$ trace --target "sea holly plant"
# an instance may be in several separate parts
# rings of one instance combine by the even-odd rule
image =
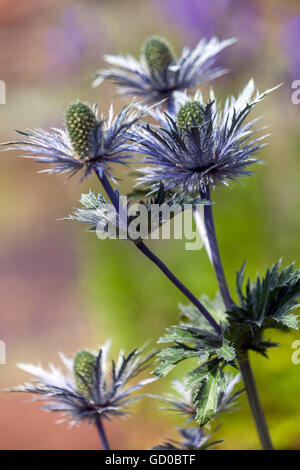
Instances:
[[[178,433],[181,440],[177,441],[172,439],[167,440],[161,444],[154,447],[153,450],[171,450],[175,451],[182,450],[209,450],[216,449],[214,448],[223,441],[220,440],[211,440],[211,434],[205,433],[201,427],[192,427],[186,428],[178,427]]]
[[[229,185],[233,181],[251,174],[250,166],[259,161],[255,155],[264,145],[264,140],[268,135],[256,136],[261,129],[256,126],[258,118],[248,121],[246,119],[251,111],[271,90],[261,93],[255,89],[255,83],[251,79],[238,98],[231,97],[226,100],[223,107],[217,102],[213,91],[211,91],[209,103],[205,103],[199,91],[192,98],[184,93],[177,94],[173,113],[153,109],[151,113],[157,120],[159,125],[154,127],[144,123],[137,127],[137,134],[136,138],[140,152],[145,155],[139,170],[142,175],[138,180],[138,185],[144,185],[154,191],[163,183],[165,190],[176,196],[179,192],[193,196],[197,195],[209,200],[209,196],[204,193],[219,184]]]
[[[97,120],[95,115],[94,123],[95,127],[92,133],[91,128],[91,111],[97,107],[91,107],[84,103],[77,102],[75,107],[72,103],[68,108],[66,114],[66,126],[64,130],[57,130],[52,134],[41,131],[34,131],[30,133],[21,133],[26,136],[24,140],[5,143],[12,150],[27,150],[31,157],[37,159],[38,162],[50,164],[55,166],[45,171],[51,172],[68,172],[72,174],[79,169],[74,162],[80,162],[81,167],[84,167],[84,176],[94,171],[101,183],[110,200],[115,212],[115,222],[119,228],[127,224],[127,216],[124,212],[120,203],[119,192],[113,189],[108,178],[109,174],[108,164],[124,163],[124,159],[130,156],[128,152],[134,153],[134,142],[131,143],[134,123],[147,111],[139,112],[134,110],[132,115],[126,107],[113,119],[112,111],[104,129],[102,129],[103,119]],[[145,244],[139,238],[135,243],[136,247],[160,269],[179,290],[193,302],[217,332],[221,333],[220,327],[210,315],[207,310],[189,290]],[[84,147],[77,135],[89,135],[93,135],[93,152],[90,154],[90,146]],[[69,157],[66,164],[66,153],[62,157],[60,149],[61,141],[56,138],[61,135],[67,143]],[[78,142],[85,153],[78,155]],[[74,133],[73,122],[77,122],[75,137]],[[43,136],[42,140],[35,139],[37,134]],[[86,109],[86,116],[81,112]],[[207,204],[209,200],[202,203]]]
[[[168,440],[162,445],[155,447],[157,449],[174,449],[190,449],[205,450],[212,449],[222,441],[212,439],[214,431],[210,428],[214,425],[220,414],[224,412],[233,411],[238,397],[244,390],[235,390],[236,386],[240,380],[239,374],[232,375],[230,374],[224,374],[222,385],[218,384],[216,392],[217,400],[217,404],[214,411],[206,422],[199,423],[198,415],[199,409],[195,404],[192,391],[187,380],[184,381],[174,380],[172,386],[175,393],[157,397],[163,404],[160,409],[169,411],[174,414],[182,415],[188,427],[178,427],[178,432],[181,437],[181,441]],[[194,426],[196,422],[199,426]],[[210,426],[205,426],[208,422]]]
[[[223,327],[223,341],[218,339],[192,305],[181,306],[181,322],[173,327],[169,327],[166,333],[158,342],[171,344],[158,353],[158,365],[156,369],[157,376],[166,376],[177,364],[187,359],[196,358],[198,363],[196,368],[190,372],[187,382],[194,395],[193,401],[197,410],[196,419],[200,424],[205,424],[218,409],[218,386],[222,388],[222,383],[225,379],[224,370],[227,365],[235,368],[239,364],[247,387],[250,381],[254,388],[253,377],[248,359],[248,351],[253,350],[267,357],[267,349],[278,345],[265,338],[265,331],[273,328],[285,331],[291,328],[297,329],[297,316],[293,313],[298,307],[296,300],[300,295],[299,285],[300,281],[300,271],[292,265],[280,271],[280,262],[268,270],[264,278],[257,277],[256,281],[253,285],[248,279],[245,294],[242,289],[244,266],[237,274],[237,293],[239,297],[239,304],[234,304],[231,311],[226,312],[225,317],[220,316],[220,302],[219,298],[209,302],[204,298],[200,299],[207,307],[214,318],[219,318]],[[253,407],[260,405],[251,401],[254,395],[258,399],[255,387],[252,391],[246,388],[249,395],[249,400]],[[264,425],[263,421],[256,424]],[[202,397],[198,403],[198,396]],[[222,312],[226,311],[223,305]],[[257,419],[263,419],[257,415]],[[259,427],[260,432],[264,431]]]
[[[80,200],[81,206],[73,211],[65,220],[73,220],[88,224],[87,231],[96,231],[98,237],[102,239],[110,238],[113,239],[125,239],[140,244],[145,239],[152,238],[153,233],[157,233],[155,237],[159,237],[159,229],[172,218],[181,213],[184,209],[185,200],[175,202],[174,199],[167,199],[162,185],[154,197],[144,199],[137,201],[118,194],[119,203],[118,212],[114,205],[101,194],[95,195],[91,190],[86,194],[82,194]],[[200,201],[196,199],[189,202],[189,206],[195,207]]]
[[[97,71],[92,85],[96,87],[101,84],[103,80],[108,80],[117,85],[121,94],[137,96],[147,103],[155,103],[163,99],[167,100],[167,107],[172,110],[174,92],[185,90],[223,75],[227,71],[222,67],[215,65],[218,56],[222,50],[234,43],[235,39],[220,41],[215,36],[209,40],[201,39],[194,49],[184,48],[180,56],[176,57],[170,44],[163,37],[149,37],[142,48],[140,61],[128,54],[124,55],[105,55],[104,60],[114,68]]]
[[[286,331],[297,326],[297,300],[300,295],[300,270],[292,266],[281,269],[279,263],[268,269],[265,275],[244,284],[245,264],[237,274],[237,301],[230,292],[221,259],[214,225],[212,191],[220,184],[227,186],[253,173],[253,165],[260,162],[259,154],[267,136],[259,118],[250,118],[251,111],[275,88],[259,93],[251,79],[237,98],[229,96],[222,105],[212,89],[207,100],[199,89],[191,96],[189,89],[223,74],[226,70],[215,65],[218,54],[235,40],[202,39],[194,49],[184,48],[179,59],[166,39],[151,36],[144,44],[140,61],[129,55],[104,57],[114,68],[96,73],[94,87],[104,80],[114,81],[123,95],[134,95],[133,101],[115,114],[112,105],[107,116],[99,111],[99,106],[76,101],[67,107],[64,124],[61,129],[20,131],[18,140],[2,144],[4,148],[25,152],[27,157],[47,165],[46,172],[72,175],[81,172],[81,179],[94,174],[101,185],[98,193],[83,194],[80,199],[81,207],[65,218],[86,224],[89,231],[96,231],[99,238],[126,239],[154,264],[189,301],[180,305],[180,323],[168,327],[158,341],[160,349],[155,355],[154,378],[176,373],[178,363],[184,362],[190,366],[182,381],[175,382],[180,397],[160,397],[170,409],[185,416],[185,427],[178,427],[180,441],[167,441],[156,449],[188,449],[203,450],[214,447],[219,443],[211,439],[211,430],[219,413],[231,409],[242,390],[235,387],[241,375],[263,450],[274,449],[249,360],[250,349],[267,357],[267,348],[275,346],[265,335],[267,330],[274,328]],[[109,447],[101,419],[124,414],[128,404],[138,398],[130,395],[150,381],[142,381],[127,388],[127,382],[145,368],[149,358],[142,359],[140,349],[111,363],[109,376],[105,348],[96,353],[81,349],[71,361],[62,356],[68,371],[67,377],[52,365],[49,373],[40,368],[26,365],[21,367],[37,377],[37,382],[13,389],[41,395],[51,411],[62,411],[73,423],[86,419],[96,424],[104,450]],[[192,293],[147,245],[149,234],[160,229],[168,221],[175,206],[183,213],[187,203],[192,211],[204,245],[215,272],[220,292],[213,301],[206,296]],[[121,196],[117,186],[119,182],[114,175],[114,168],[118,163],[136,169],[137,178],[130,194]]]
[[[13,387],[10,391],[34,394],[38,399],[45,402],[44,410],[59,413],[61,421],[68,421],[73,425],[83,421],[88,421],[97,427],[103,447],[106,451],[109,447],[103,424],[104,419],[109,420],[116,417],[128,416],[128,407],[143,396],[135,393],[149,383],[153,382],[155,378],[148,378],[132,384],[127,384],[150,366],[151,359],[153,356],[153,352],[143,355],[143,348],[133,351],[126,356],[122,351],[116,361],[108,362],[109,340],[97,351],[81,350],[76,353],[73,358],[68,358],[63,354],[59,355],[66,369],[65,373],[50,363],[49,370],[45,370],[39,365],[20,363],[18,367],[33,376],[33,382]]]

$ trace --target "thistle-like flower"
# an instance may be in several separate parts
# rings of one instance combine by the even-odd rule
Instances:
[[[159,121],[159,128],[144,124],[137,127],[136,136],[138,151],[146,156],[143,163],[152,165],[139,168],[142,175],[138,180],[138,185],[142,184],[154,193],[162,182],[166,190],[174,194],[188,194],[193,196],[197,195],[209,185],[213,187],[219,183],[228,185],[230,181],[251,174],[248,167],[259,160],[253,156],[265,145],[262,141],[266,135],[254,138],[253,135],[260,130],[255,127],[257,119],[248,122],[244,121],[254,106],[273,90],[268,90],[262,94],[255,90],[254,81],[250,81],[237,99],[231,96],[225,102],[222,110],[216,102],[213,91],[211,91],[210,102],[205,105],[201,93],[197,92],[192,101],[185,93],[176,93],[174,113],[164,113],[158,109],[153,110],[151,114]]]
[[[217,55],[225,48],[234,43],[235,39],[220,41],[215,36],[209,40],[202,39],[194,49],[184,48],[179,58],[177,60],[171,48],[165,39],[158,37],[150,37],[144,44],[140,61],[129,55],[105,55],[104,60],[115,68],[98,71],[92,86],[96,87],[105,79],[110,80],[116,84],[121,94],[139,96],[144,102],[152,103],[171,98],[174,92],[191,88],[209,80],[215,79],[225,73],[227,69],[215,66]]]
[[[177,429],[181,436],[181,441],[176,441],[170,440],[159,446],[155,449],[178,449],[205,450],[210,449],[222,441],[211,441],[212,433],[208,434],[202,426],[195,426],[198,411],[194,404],[193,395],[192,390],[187,386],[189,382],[176,380],[172,384],[175,394],[170,394],[162,397],[158,397],[166,406],[160,409],[162,409],[183,415],[189,427],[185,428],[179,427]],[[236,386],[239,382],[241,378],[239,374],[235,375],[223,373],[224,380],[218,384],[216,392],[217,396],[217,404],[215,412],[210,418],[209,424],[211,429],[212,420],[214,421],[219,413],[230,411],[234,410],[234,406],[238,397],[242,392],[242,390],[235,391]],[[201,398],[201,387],[198,391],[198,403],[200,404],[201,400],[206,403],[207,398],[204,393]]]
[[[210,441],[212,434],[205,433],[201,427],[195,427],[197,426],[187,428],[177,427],[181,439],[180,441],[172,440],[168,440],[162,444],[155,447],[154,446],[154,450],[209,450],[214,449],[216,445],[222,442],[221,440],[215,441]]]
[[[187,381],[173,380],[172,387],[176,394],[169,394],[158,398],[167,405],[161,409],[176,413],[183,415],[187,423],[195,422],[197,415],[197,409],[193,402],[192,390],[187,385]],[[239,374],[234,375],[227,373],[223,373],[224,381],[222,382],[222,386],[218,387],[217,394],[217,404],[216,411],[212,418],[216,418],[217,414],[224,412],[233,410],[238,397],[242,392],[242,390],[234,391],[237,384],[240,382],[241,378]],[[199,397],[200,401],[201,397]]]
[[[116,163],[126,164],[126,160],[131,156],[132,145],[129,141],[130,129],[145,113],[147,109],[141,108],[138,112],[134,101],[128,106],[115,115],[111,105],[108,118],[98,112],[98,105],[90,106],[80,102],[73,103],[67,109],[65,119],[65,127],[61,129],[54,129],[50,132],[40,129],[31,130],[27,132],[17,131],[23,139],[2,144],[10,150],[26,151],[26,158],[33,158],[39,163],[50,165],[45,171],[51,173],[67,173],[72,176],[80,170],[84,171],[83,178],[90,173],[95,166],[101,171],[111,176],[109,172],[110,165]]]
[[[44,400],[47,404],[44,409],[63,414],[60,421],[68,421],[73,425],[85,420],[96,423],[98,418],[110,419],[115,416],[125,416],[129,414],[128,409],[129,405],[141,398],[141,395],[132,395],[145,385],[155,380],[155,378],[148,378],[131,385],[127,384],[139,374],[150,366],[150,360],[154,353],[143,356],[143,349],[133,351],[126,357],[121,351],[116,363],[112,360],[110,365],[108,361],[108,354],[110,342],[106,342],[97,352],[82,350],[76,353],[74,357],[70,359],[60,353],[60,357],[66,369],[66,373],[62,373],[60,369],[51,364],[48,371],[38,365],[19,363],[18,367],[33,375],[33,383],[26,383],[13,388],[8,391],[27,392],[38,396],[37,399]]]

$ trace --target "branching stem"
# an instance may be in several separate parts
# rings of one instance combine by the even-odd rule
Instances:
[[[247,354],[241,359],[239,359],[240,368],[253,417],[262,447],[265,450],[274,450],[271,440],[267,424],[259,397],[254,376],[252,370]],[[232,301],[220,256],[216,235],[212,209],[212,205],[204,205],[204,221],[210,248],[212,262],[216,275],[221,294],[226,308],[229,311],[231,307]],[[210,200],[210,195],[209,186],[205,191],[201,191],[201,197],[206,200]]]
[[[213,216],[212,205],[210,204],[204,204],[204,221],[210,247],[212,262],[216,275],[221,294],[224,301],[225,306],[227,310],[231,310],[230,309],[232,302],[222,263],[219,250],[216,236],[215,227]],[[206,200],[210,200],[210,195],[209,186],[205,191],[201,191],[201,195],[202,199]]]
[[[207,320],[214,329],[218,335],[222,335],[222,329],[209,313],[202,303],[196,298],[182,282],[177,279],[177,278],[161,260],[141,241],[137,241],[135,244],[137,248],[155,264],[166,276],[199,310],[202,314]],[[104,173],[97,169],[96,166],[95,171],[113,205],[119,214],[119,200],[110,183]]]

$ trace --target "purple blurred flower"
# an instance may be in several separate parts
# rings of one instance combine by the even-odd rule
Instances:
[[[228,22],[225,22],[225,30],[230,30],[234,36],[238,38],[243,48],[243,53],[255,50],[260,44],[264,37],[264,33],[260,13],[253,0],[239,1],[237,6],[237,0],[230,0],[231,8],[231,13]]]
[[[64,12],[61,18],[61,25],[48,31],[46,39],[47,58],[48,68],[51,73],[56,74],[71,73],[79,67],[83,55],[86,49],[86,36],[81,26],[73,7],[69,7]]]
[[[188,32],[194,36],[196,31],[197,36],[211,36],[216,34],[216,25],[227,11],[232,0],[216,0],[212,2],[208,0],[167,0],[163,2],[159,2],[159,4],[175,22],[182,26],[184,28],[188,30]]]
[[[249,55],[255,52],[264,39],[264,33],[260,13],[255,0],[216,0],[213,2],[209,0],[166,0],[163,2],[159,1],[157,7],[164,11],[178,26],[182,28],[184,36],[193,41],[198,41],[200,38],[215,35],[222,37],[236,37],[238,40],[237,48],[229,53],[225,53],[222,58],[222,65],[226,65],[230,61],[230,67],[234,68],[235,63],[240,63],[245,60],[249,61]]]
[[[299,50],[300,36],[300,15],[294,15],[287,19],[283,26],[281,37],[281,42],[283,49],[285,53],[286,62],[289,69],[288,74],[294,79],[300,79],[300,54]]]

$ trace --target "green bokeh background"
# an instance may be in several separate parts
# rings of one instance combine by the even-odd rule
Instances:
[[[13,385],[26,378],[15,366],[16,361],[58,363],[57,350],[70,354],[82,347],[94,348],[110,337],[113,341],[112,353],[122,349],[128,351],[149,339],[156,340],[167,326],[178,320],[177,303],[186,301],[161,273],[128,242],[99,241],[94,234],[84,232],[82,225],[57,221],[75,208],[81,192],[98,189],[97,181],[90,179],[79,186],[76,179],[64,184],[64,177],[37,175],[35,163],[15,158],[14,154],[4,153],[2,157],[2,170],[0,178],[2,228],[1,259],[1,288],[2,310],[0,322],[0,336],[7,346],[7,364],[0,366],[1,386]],[[7,2],[0,1],[0,19],[3,29],[1,40],[4,53],[0,60],[1,72],[7,88],[7,105],[1,105],[1,141],[13,138],[13,130],[34,127],[48,128],[61,125],[65,107],[76,98],[98,103],[107,112],[112,95],[117,109],[124,103],[109,83],[92,90],[90,75],[103,64],[101,57],[103,53],[129,52],[138,56],[143,40],[150,34],[165,35],[178,51],[185,43],[193,45],[198,39],[166,13],[158,3],[144,0],[84,1],[52,1],[42,2],[28,1],[17,11],[7,9]],[[282,257],[285,265],[293,261],[299,266],[299,190],[300,160],[299,107],[291,102],[291,83],[299,77],[291,75],[284,49],[280,49],[279,37],[285,17],[300,14],[298,2],[254,2],[259,11],[259,23],[265,37],[247,60],[239,62],[236,55],[231,74],[212,83],[218,97],[239,92],[252,75],[260,91],[283,81],[283,86],[257,107],[258,115],[265,114],[264,123],[271,124],[269,144],[260,154],[267,165],[257,167],[257,175],[229,188],[220,187],[214,192],[216,229],[229,286],[234,288],[236,270],[247,260],[247,274],[253,277]],[[299,365],[292,364],[292,344],[299,334],[270,333],[270,339],[281,342],[281,347],[271,351],[269,361],[254,354],[251,358],[263,404],[275,446],[281,449],[300,449]],[[98,448],[97,434],[85,425],[71,432],[64,424],[56,425],[53,417],[39,410],[39,404],[23,404],[24,397],[2,394],[0,398],[0,415],[1,449]],[[134,416],[127,421],[108,423],[108,433],[114,448],[149,448],[166,438],[177,436],[173,426],[183,424],[179,418],[158,410],[155,401],[145,400],[136,405]],[[184,241],[149,241],[150,246],[195,294],[215,295],[217,287],[213,271],[204,250],[186,251]],[[220,449],[254,449],[259,447],[246,398],[242,396],[239,409],[235,413],[223,415],[217,437],[226,439]],[[185,365],[168,378],[153,384],[151,392],[168,392],[171,379],[186,371]],[[73,34],[81,32],[80,55],[72,50]],[[122,192],[130,190],[131,177],[125,171],[120,187]],[[243,57],[245,41],[251,42],[254,37],[241,37],[241,45],[234,46]],[[65,19],[71,11],[71,26]]]

